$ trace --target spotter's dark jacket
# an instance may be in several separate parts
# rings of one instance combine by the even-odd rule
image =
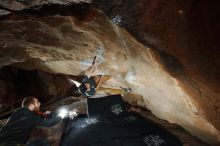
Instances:
[[[13,146],[21,144],[25,144],[28,139],[32,129],[36,126],[39,126],[50,127],[60,122],[61,120],[61,118],[57,116],[57,115],[53,113],[48,116],[48,118],[46,118],[32,111],[31,111],[27,108],[22,108],[14,112],[0,131],[0,146]]]

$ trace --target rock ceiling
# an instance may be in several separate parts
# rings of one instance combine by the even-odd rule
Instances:
[[[216,35],[215,27],[206,30],[211,24],[205,21],[215,22],[210,17],[215,14],[215,9],[209,13],[205,13],[210,9],[216,7],[208,5],[206,10],[204,1],[198,4],[194,1],[183,4],[172,0],[163,3],[158,1],[139,1],[112,2],[94,1],[95,5],[83,3],[75,4],[80,1],[59,1],[64,3],[59,6],[50,4],[56,1],[42,1],[42,3],[32,0],[32,3],[25,3],[25,1],[15,1],[9,5],[10,2],[2,1],[0,4],[2,9],[1,13],[2,17],[0,23],[0,67],[11,66],[26,70],[39,70],[47,73],[80,76],[92,63],[94,56],[99,56],[99,61],[98,70],[95,75],[108,75],[112,78],[103,85],[111,88],[128,87],[132,89],[132,93],[136,94],[142,98],[132,99],[140,106],[149,109],[158,117],[179,125],[183,127],[192,134],[211,144],[220,142],[220,128],[219,124],[220,110],[219,102],[220,98],[218,89],[219,85],[219,54],[216,49],[218,44],[212,35]],[[2,100],[7,95],[5,86],[6,81],[2,78],[0,79],[1,95]],[[198,21],[192,21],[197,17],[200,10],[204,13],[204,19],[198,17]],[[187,9],[193,7],[194,11]],[[204,27],[204,33],[200,32]],[[47,2],[51,5],[44,5]],[[116,24],[112,23],[111,18]],[[205,48],[209,47],[209,51]],[[204,21],[205,23],[199,24]]]

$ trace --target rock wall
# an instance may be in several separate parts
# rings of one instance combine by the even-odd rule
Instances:
[[[220,45],[218,39],[220,21],[219,1],[214,1],[210,2],[205,0],[197,1],[199,0],[186,0],[188,1],[172,0],[163,1],[155,0],[133,0],[113,1],[95,0],[96,6],[106,12],[113,21],[117,18],[120,18],[119,25],[125,28],[143,44],[147,46],[158,55],[156,57],[163,65],[164,69],[169,72],[170,75],[178,80],[181,88],[195,100],[199,109],[199,115],[204,117],[214,124],[217,129],[219,130],[220,115],[219,110],[220,94],[218,90],[220,85],[219,74],[220,63],[219,58],[220,54],[218,50]]]
[[[166,9],[171,1],[164,2],[140,1],[141,3],[135,3],[138,1],[131,1],[125,6],[140,6],[133,10],[139,14],[140,19],[136,18],[139,25],[135,25],[136,21],[128,21],[130,25],[124,24],[117,20],[118,24],[124,26],[134,35],[139,39],[140,43],[125,30],[112,23],[110,19],[103,13],[99,10],[91,8],[88,4],[80,4],[67,7],[46,6],[39,9],[26,10],[6,16],[0,22],[0,27],[2,31],[0,33],[0,67],[8,65],[26,70],[40,70],[49,73],[80,76],[84,70],[91,66],[94,56],[98,56],[99,60],[98,70],[95,75],[105,74],[113,77],[105,84],[113,88],[126,87],[131,88],[133,93],[137,94],[143,98],[138,98],[136,102],[141,106],[151,110],[155,115],[172,123],[177,123],[193,134],[205,141],[213,144],[220,142],[219,123],[219,94],[214,88],[210,88],[205,85],[203,81],[203,73],[199,74],[201,70],[190,71],[192,65],[189,63],[197,64],[192,59],[196,59],[194,55],[188,58],[189,45],[186,40],[190,40],[193,36],[187,37],[188,23],[182,13],[185,11],[177,9],[176,5],[171,5],[172,9]],[[148,6],[149,13],[144,13],[144,10],[148,10],[143,6]],[[215,79],[215,74],[213,74],[211,81]],[[213,87],[218,87],[215,81]],[[173,18],[178,20],[170,22]],[[153,12],[155,11],[161,12],[158,14]],[[171,14],[171,18],[165,17]],[[126,20],[123,15],[122,20]],[[126,11],[130,14],[132,11]],[[159,23],[162,21],[167,23]],[[194,46],[189,47],[194,49]],[[196,49],[191,51],[196,52]],[[2,85],[5,82],[1,81]]]

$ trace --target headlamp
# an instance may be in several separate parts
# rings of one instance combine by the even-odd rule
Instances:
[[[64,108],[60,109],[58,112],[58,116],[62,118],[62,119],[67,116],[68,110]]]
[[[78,87],[82,84],[74,80],[68,78],[68,80],[76,85],[76,87]]]
[[[65,108],[60,108],[62,109],[58,110],[58,116],[62,118],[62,119],[66,117],[67,116],[71,119],[72,119],[78,115],[77,111],[78,110],[74,109],[70,111],[69,110]]]

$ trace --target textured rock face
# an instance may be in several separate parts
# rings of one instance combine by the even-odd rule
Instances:
[[[185,28],[181,29],[184,25],[179,26],[175,22],[173,27],[169,28],[179,37],[172,38],[172,33],[168,33],[167,37],[163,31],[170,25],[168,24],[160,29],[152,20],[152,30],[146,31],[141,31],[147,28],[141,20],[145,20],[140,18],[139,27],[133,27],[139,38],[142,37],[144,43],[148,41],[151,46],[156,44],[162,48],[162,50],[152,50],[137,42],[129,33],[115,25],[100,11],[92,9],[86,6],[75,6],[59,14],[46,12],[42,11],[39,15],[32,15],[28,11],[17,14],[13,14],[8,17],[1,20],[0,25],[1,30],[0,35],[0,67],[8,65],[27,70],[41,70],[45,72],[56,74],[79,75],[89,67],[92,63],[94,56],[98,56],[100,59],[98,69],[95,75],[103,74],[113,76],[105,85],[113,88],[126,87],[130,87],[133,93],[139,94],[138,99],[133,99],[138,105],[149,109],[157,116],[170,122],[179,124],[193,134],[210,143],[216,143],[220,141],[219,124],[219,96],[218,92],[207,87],[199,80],[200,76],[194,81],[190,76],[196,75],[197,71],[191,73],[187,56],[181,48],[179,51],[174,48],[180,48],[185,42],[181,40],[185,39],[178,30],[179,28],[183,34],[187,29]],[[1,91],[5,91],[5,82],[2,78],[0,82]],[[140,14],[144,13],[144,5],[140,3]],[[155,3],[154,9],[159,8],[159,3]],[[172,47],[163,47],[170,43]],[[159,20],[159,18],[154,18],[153,8],[152,18]],[[177,18],[182,12],[179,14],[174,13]],[[167,14],[167,12],[161,12],[161,14]],[[175,42],[180,40],[180,44]],[[171,9],[169,13],[173,14]],[[128,24],[128,28],[132,27]],[[46,9],[51,9],[51,6]],[[146,33],[141,35],[141,32]],[[168,20],[162,20],[168,22]]]
[[[101,8],[112,18],[118,15],[121,19],[120,25],[126,28],[131,33],[136,36],[136,38],[144,44],[152,48],[152,50],[158,54],[165,67],[173,77],[178,78],[182,82],[185,89],[190,94],[197,100],[197,102],[201,101],[201,108],[207,109],[207,103],[211,105],[209,108],[208,113],[204,111],[203,114],[211,121],[219,125],[219,99],[220,95],[218,90],[220,83],[219,76],[220,72],[219,67],[220,69],[219,53],[218,49],[220,45],[218,40],[219,28],[219,11],[218,7],[219,3],[218,1],[213,2],[192,0],[187,1],[187,2],[171,0],[165,1],[155,1],[149,0],[141,1],[110,1],[96,0],[97,5]]]
[[[220,85],[219,74],[220,63],[219,58],[220,55],[218,49],[220,45],[218,40],[219,28],[219,1],[210,2],[203,0],[199,1],[195,0],[183,1],[170,0],[164,1],[154,0],[139,0],[111,1],[95,0],[95,3],[103,10],[114,20],[118,15],[121,19],[119,25],[125,28],[136,37],[139,41],[148,46],[159,56],[161,62],[165,68],[173,77],[179,79],[182,89],[190,95],[195,100],[198,105],[199,111],[199,115],[203,116],[213,123],[218,130],[219,128],[220,117],[219,109],[220,95],[218,89]]]
[[[46,4],[48,5],[55,4],[64,5],[68,5],[78,3],[84,2],[85,3],[91,3],[91,0],[39,0],[41,1],[37,0],[1,0],[0,4],[1,8],[2,9],[6,9],[10,11],[16,11],[26,9],[33,6],[41,6]]]

